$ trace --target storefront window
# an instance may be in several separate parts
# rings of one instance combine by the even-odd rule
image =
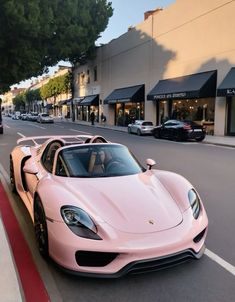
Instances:
[[[191,120],[199,123],[208,122],[214,122],[214,115],[215,103],[214,99],[195,99],[191,100],[181,100],[173,101],[172,107],[171,118],[175,119],[186,120]]]
[[[234,135],[235,133],[235,99],[234,97],[228,100],[230,101],[229,106],[230,104],[229,109],[230,107],[229,114],[229,127],[228,131],[230,135],[231,134]]]
[[[118,103],[116,104],[115,113],[115,124],[118,126],[126,126],[131,123],[138,119],[144,119],[144,106],[143,102],[139,103],[135,103],[130,102],[126,103]]]
[[[166,101],[159,101],[159,111],[158,115],[159,114],[158,118],[159,124],[160,124],[164,123],[168,118],[169,120],[168,111],[168,102]]]
[[[88,121],[89,119],[89,107],[87,106],[83,106],[82,115],[82,120],[84,121]]]

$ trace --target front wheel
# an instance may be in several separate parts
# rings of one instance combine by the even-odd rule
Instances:
[[[154,134],[153,134],[156,139],[157,139],[161,138],[160,133],[159,131],[155,131]]]
[[[196,141],[199,142],[203,141],[205,137],[199,137],[201,138],[196,138]]]
[[[35,200],[34,213],[34,228],[35,236],[39,252],[44,258],[48,258],[49,257],[48,246],[48,235],[46,219],[45,213],[40,199],[38,195]]]

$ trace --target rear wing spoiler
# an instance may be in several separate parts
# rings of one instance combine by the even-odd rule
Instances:
[[[62,140],[67,141],[69,142],[70,138],[73,142],[84,142],[88,139],[90,139],[93,137],[90,135],[50,135],[47,136],[38,136],[24,137],[17,140],[17,144],[19,144],[23,142],[29,141],[33,142],[35,146],[41,145],[43,143],[47,140],[52,139],[58,139]],[[40,140],[41,141],[40,143],[36,142]]]

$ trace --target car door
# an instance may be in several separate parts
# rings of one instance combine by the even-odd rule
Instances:
[[[161,137],[168,138],[169,138],[171,134],[172,126],[175,124],[170,120],[166,122],[162,125],[161,133]]]
[[[131,132],[133,133],[137,133],[138,125],[138,121],[136,121],[132,124],[131,128]]]

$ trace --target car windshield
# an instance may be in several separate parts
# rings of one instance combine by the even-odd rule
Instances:
[[[121,145],[111,144],[92,144],[94,145],[73,146],[61,150],[58,155],[56,169],[55,174],[59,176],[80,177],[86,177],[90,178],[101,177],[111,177],[118,176],[131,175],[140,173],[144,171],[144,169],[133,156],[130,152],[127,147]]]
[[[42,117],[49,117],[49,114],[43,113],[45,114],[41,114]]]

